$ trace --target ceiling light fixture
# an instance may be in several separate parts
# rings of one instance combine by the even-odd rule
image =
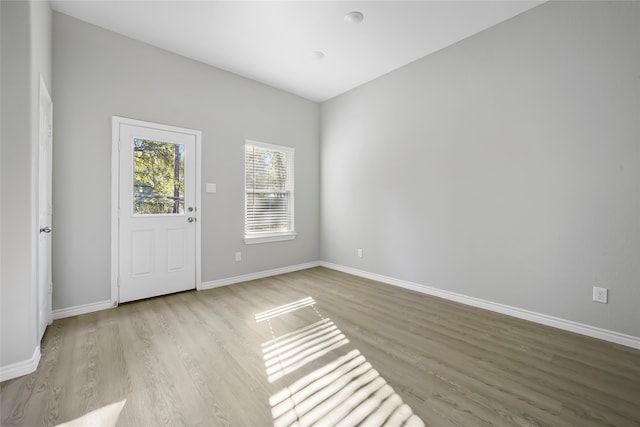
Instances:
[[[319,51],[314,51],[312,52],[311,53],[311,58],[315,60],[322,60],[325,56],[325,54],[323,52]]]
[[[352,24],[359,24],[363,21],[364,17],[364,16],[361,12],[357,11],[353,11],[348,13],[344,16],[344,20],[349,23]]]

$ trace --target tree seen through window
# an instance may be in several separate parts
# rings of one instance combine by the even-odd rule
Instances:
[[[178,144],[135,138],[134,143],[134,214],[184,214],[184,148],[183,144]]]

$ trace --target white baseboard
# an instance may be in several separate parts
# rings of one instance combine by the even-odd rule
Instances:
[[[290,266],[248,274],[211,281],[202,283],[198,290],[210,289],[242,282],[273,276],[316,267],[323,264],[319,261],[316,261],[307,263]]]
[[[273,276],[320,266],[322,264],[318,261],[290,266],[243,275],[206,282],[197,287],[198,290],[204,290],[252,280]],[[52,311],[52,316],[53,320],[69,317],[112,308],[118,305],[110,300],[109,300],[77,306]]]
[[[198,290],[210,289],[311,268],[320,266],[415,291],[468,305],[485,309],[518,318],[592,337],[637,349],[640,349],[640,337],[633,336],[531,311],[460,294],[412,282],[398,279],[323,261],[316,261],[307,263],[279,268],[206,282],[199,285]],[[116,305],[111,300],[104,301],[52,311],[54,320],[86,313],[112,308]],[[7,368],[0,368],[3,374]],[[20,364],[27,364],[28,360]],[[31,373],[34,369],[25,373]]]
[[[561,329],[633,348],[640,349],[640,338],[584,324],[506,305],[463,295],[419,284],[348,267],[326,262],[318,263],[324,267],[396,286],[468,305],[477,307]]]
[[[17,362],[4,366],[0,366],[0,382],[15,378],[21,376],[29,374],[33,372],[37,369],[41,356],[40,346],[38,345],[35,349],[33,354],[31,358],[23,361]]]
[[[114,308],[117,304],[109,300],[81,305],[52,311],[52,316],[53,320],[55,320],[78,315],[107,309]]]

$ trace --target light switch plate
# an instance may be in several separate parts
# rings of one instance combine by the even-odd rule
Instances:
[[[216,193],[217,189],[217,185],[214,183],[207,183],[206,186],[206,192],[209,193]]]

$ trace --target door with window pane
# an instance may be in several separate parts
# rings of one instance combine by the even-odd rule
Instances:
[[[195,204],[195,135],[143,126],[120,124],[119,131],[119,281],[119,302],[125,302],[195,288],[196,219]]]

